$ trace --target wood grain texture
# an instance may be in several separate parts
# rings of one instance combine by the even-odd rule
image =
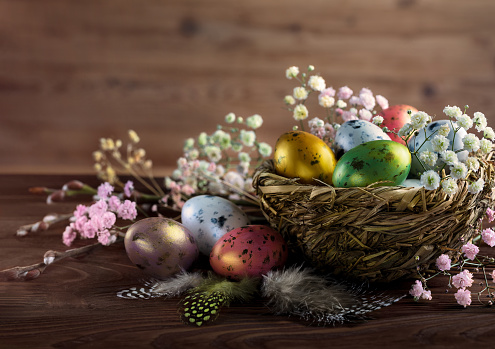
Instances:
[[[245,117],[257,113],[266,119],[258,138],[272,144],[281,133],[292,127],[291,114],[284,110],[282,99],[295,86],[284,78],[284,70],[291,65],[307,66],[312,63],[330,85],[336,87],[347,85],[356,90],[366,86],[387,97],[392,104],[405,103],[439,116],[445,105],[471,105],[471,111],[484,111],[491,123],[495,122],[495,103],[492,97],[495,85],[495,23],[493,19],[495,4],[492,0],[407,0],[295,1],[255,0],[247,2],[185,0],[149,1],[113,0],[65,1],[0,0],[0,172],[20,171],[38,173],[92,171],[91,153],[97,148],[100,137],[125,138],[127,129],[136,129],[156,167],[167,173],[181,154],[183,140],[204,131],[213,132],[217,123],[230,111]]]
[[[144,275],[128,260],[122,245],[114,245],[99,250],[84,258],[64,260],[47,268],[39,278],[26,282],[0,281],[0,348],[201,348],[324,348],[328,347],[377,348],[429,348],[492,347],[494,329],[493,309],[478,305],[474,299],[472,306],[465,309],[455,303],[453,292],[445,293],[446,278],[436,278],[430,284],[434,300],[417,302],[408,296],[392,306],[373,312],[369,320],[361,323],[323,327],[309,326],[293,318],[272,315],[261,298],[246,304],[235,304],[223,310],[215,325],[197,328],[182,324],[177,313],[179,299],[126,300],[116,297],[116,291],[140,285]],[[26,193],[29,186],[44,185],[58,188],[73,177],[66,176],[16,176],[0,175],[0,270],[18,265],[26,265],[40,261],[45,251],[51,249],[65,249],[61,242],[62,224],[44,232],[20,238],[14,235],[16,228],[22,224],[31,223],[52,212],[70,212],[79,201],[75,200],[47,206],[43,197]],[[399,295],[408,291],[411,280],[388,285],[388,292]],[[90,184],[94,177],[78,176]]]

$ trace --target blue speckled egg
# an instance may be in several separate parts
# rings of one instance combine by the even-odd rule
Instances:
[[[334,145],[333,145],[335,153],[338,159],[346,152],[360,144],[375,140],[391,140],[391,138],[379,127],[368,121],[362,120],[351,120],[342,124],[338,130],[335,137]]]
[[[215,243],[226,233],[234,229],[250,224],[248,217],[240,208],[230,201],[221,197],[208,195],[200,195],[187,200],[182,209],[181,216],[182,224],[189,229],[196,241],[199,251],[205,255],[209,255]]]
[[[450,132],[446,138],[449,139],[450,143],[448,150],[457,151],[463,149],[464,145],[463,146],[462,138],[468,133],[461,127],[454,136],[454,131],[450,120],[437,120],[427,125],[424,129],[419,131],[417,135],[411,137],[408,143],[408,147],[412,154],[412,152],[416,151],[418,155],[423,151],[427,150],[432,151],[432,147],[430,141],[425,141],[426,138],[432,139],[443,124],[448,124],[450,128]],[[425,170],[417,158],[413,154],[411,163],[410,178],[419,178],[420,176]],[[436,166],[431,167],[425,164],[426,170],[430,170],[439,171],[444,166],[444,162],[441,160],[439,152],[437,154],[439,159]],[[457,153],[459,161],[464,161],[468,158],[468,151],[461,151]],[[447,165],[445,168],[447,174],[449,169]],[[454,122],[454,127],[457,128],[457,126]]]

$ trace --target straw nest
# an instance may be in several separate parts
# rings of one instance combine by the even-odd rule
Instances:
[[[300,255],[314,267],[340,276],[363,279],[373,282],[387,282],[417,275],[417,267],[424,271],[431,270],[437,257],[445,252],[455,259],[462,245],[472,239],[480,225],[487,207],[491,206],[495,198],[493,165],[490,154],[481,164],[480,173],[486,182],[484,190],[477,194],[470,194],[467,189],[467,183],[462,181],[456,194],[449,196],[439,189],[430,191],[423,188],[409,188],[398,186],[375,186],[348,188],[336,188],[326,185],[316,186],[297,183],[297,179],[289,179],[276,174],[271,160],[265,161],[255,172],[253,183],[259,198],[261,210],[273,227],[282,233],[293,253]]]

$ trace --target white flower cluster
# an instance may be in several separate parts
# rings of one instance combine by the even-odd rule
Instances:
[[[443,109],[444,114],[450,118],[450,123],[444,123],[433,132],[426,137],[427,133],[425,128],[433,120],[427,113],[420,111],[412,115],[410,123],[404,125],[398,133],[406,142],[413,137],[423,133],[426,138],[423,143],[428,144],[430,149],[411,150],[411,154],[419,160],[425,171],[421,174],[420,182],[426,189],[433,190],[440,187],[447,195],[454,195],[458,189],[458,181],[468,181],[468,192],[475,194],[483,190],[485,183],[479,172],[480,160],[492,151],[495,134],[492,128],[487,126],[487,120],[484,114],[480,112],[474,113],[472,119],[466,112],[468,107],[466,105],[464,113],[458,106],[448,106]],[[455,146],[454,141],[457,137],[462,137],[461,141],[462,147]],[[474,133],[467,133],[473,128],[481,134],[481,139]],[[442,170],[446,171],[446,175],[441,177]]]
[[[284,102],[292,113],[295,120],[300,122],[301,129],[304,129],[303,121],[309,118],[309,110],[305,104],[311,94],[317,92],[319,105],[324,108],[324,116],[319,117],[315,117],[308,121],[310,132],[331,143],[336,132],[341,122],[345,122],[351,120],[360,119],[373,122],[379,126],[383,121],[382,117],[376,115],[377,111],[375,109],[378,105],[382,110],[388,108],[389,104],[387,99],[380,95],[374,95],[370,89],[364,88],[357,94],[347,86],[343,86],[336,90],[332,87],[327,87],[325,80],[320,76],[312,73],[315,68],[310,65],[307,70],[307,72],[301,73],[299,67],[294,66],[290,67],[286,70],[286,77],[291,80],[295,79],[302,85],[294,87],[292,94],[284,96]]]
[[[185,199],[193,194],[205,192],[216,195],[231,195],[238,192],[253,192],[251,173],[263,160],[271,155],[272,147],[268,144],[257,140],[256,130],[263,125],[263,119],[260,115],[255,114],[246,118],[238,117],[233,113],[229,113],[225,117],[226,126],[218,125],[216,131],[210,134],[203,132],[196,138],[187,138],[184,144],[184,156],[178,160],[177,168],[170,177],[165,178],[165,187],[170,190],[170,194],[164,200],[172,200],[172,206],[179,208],[183,205]]]

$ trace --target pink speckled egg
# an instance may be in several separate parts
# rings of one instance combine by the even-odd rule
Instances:
[[[127,254],[130,260],[147,274],[158,279],[165,279],[179,272],[183,269],[187,270],[198,257],[199,251],[193,236],[188,229],[176,221],[171,219],[159,217],[151,217],[140,220],[135,223],[127,230],[124,243]]]
[[[415,108],[408,105],[393,105],[388,108],[380,112],[378,115],[382,116],[384,120],[380,127],[386,127],[390,130],[397,132],[402,128],[405,124],[410,122],[411,115],[419,111]],[[405,143],[400,137],[393,133],[387,132],[388,136],[394,141],[404,144]],[[408,113],[408,110],[411,110],[411,114]]]
[[[277,269],[283,266],[287,260],[288,254],[287,246],[282,236],[275,230],[267,226],[259,225],[248,225],[246,226],[234,229],[221,237],[215,244],[210,255],[210,265],[217,274],[222,275],[234,280],[239,280],[246,276],[253,277],[259,277],[271,270]]]

